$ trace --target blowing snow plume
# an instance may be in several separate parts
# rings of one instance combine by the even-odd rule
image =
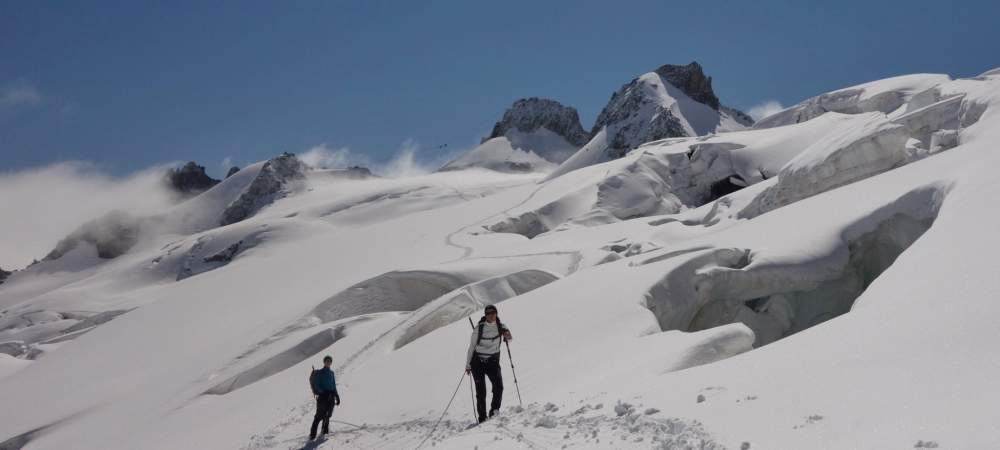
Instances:
[[[373,174],[387,178],[399,178],[423,175],[433,172],[450,160],[458,153],[445,151],[436,156],[428,157],[422,155],[420,143],[413,139],[407,139],[400,146],[391,159],[383,162],[374,161],[366,154],[354,151],[348,147],[332,148],[324,143],[313,147],[298,156],[301,161],[313,169],[341,169],[355,167],[369,168]],[[434,149],[448,148],[446,144]]]
[[[0,175],[0,209],[4,214],[0,221],[0,246],[4,251],[0,258],[0,267],[24,267],[33,260],[42,258],[62,239],[82,224],[102,216],[114,210],[124,210],[136,215],[155,212],[174,203],[175,198],[163,183],[163,166],[148,168],[120,178],[113,177],[92,164],[81,162],[63,162],[48,166]]]

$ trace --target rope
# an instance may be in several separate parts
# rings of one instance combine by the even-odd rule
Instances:
[[[365,428],[365,426],[361,426],[347,422],[336,420],[331,419],[331,422],[338,423],[355,427],[361,429],[361,428]]]
[[[451,405],[459,390],[462,383],[465,379],[464,371],[453,394],[442,414],[435,424],[432,429],[428,434],[418,445],[415,450],[420,448],[432,435],[444,417]]]

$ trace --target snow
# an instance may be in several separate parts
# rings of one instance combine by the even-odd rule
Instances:
[[[618,160],[582,169],[542,184],[531,198],[523,204],[505,212],[506,220],[488,224],[492,230],[518,233],[532,238],[547,231],[574,226],[592,226],[641,217],[677,213],[706,203],[718,196],[712,192],[712,184],[732,178],[743,184],[754,184],[777,175],[785,165],[816,142],[833,136],[850,135],[867,123],[877,120],[875,115],[828,114],[816,120],[784,127],[780,130],[767,129],[738,131],[695,139],[675,138],[646,143],[633,152]],[[830,146],[824,143],[818,147],[823,151]]]
[[[821,116],[827,112],[836,112],[850,114],[869,112],[880,112],[888,114],[899,109],[915,96],[939,84],[950,80],[949,76],[941,74],[914,74],[894,77],[861,84],[822,94],[761,119],[753,127],[758,129],[775,127],[804,122]]]
[[[0,379],[7,377],[16,372],[30,365],[31,361],[16,358],[8,354],[0,353]]]
[[[553,170],[557,164],[564,161],[578,149],[556,133],[543,128],[529,133],[522,132],[516,129],[511,129],[503,136],[492,138],[443,166],[442,171],[472,168],[481,168],[504,172],[545,172]]]
[[[1000,77],[932,81],[934,92],[888,112],[828,113],[800,124],[649,142],[620,159],[589,164],[540,184],[545,174],[462,170],[395,179],[336,179],[317,172],[242,222],[218,227],[219,215],[255,177],[247,168],[207,192],[157,216],[126,254],[101,260],[92,245],[79,245],[64,256],[14,273],[0,288],[0,345],[18,340],[0,360],[0,442],[32,449],[305,448],[313,407],[306,376],[326,353],[333,356],[342,403],[334,412],[334,434],[311,448],[414,448],[427,437],[426,448],[990,448],[1000,439],[993,412],[1000,399],[997,261],[995,168],[1000,162]],[[498,304],[500,317],[515,331],[510,347],[517,384],[505,349],[502,358],[506,394],[500,415],[474,429],[464,361],[472,320],[485,303]],[[924,81],[892,80],[867,87],[874,91],[916,92]],[[453,392],[455,401],[428,439]],[[734,192],[710,189],[723,179]]]
[[[1000,75],[1000,67],[986,71],[979,75],[979,77],[986,77]]]

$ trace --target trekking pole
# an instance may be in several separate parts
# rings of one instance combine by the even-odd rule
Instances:
[[[472,378],[471,372],[469,375],[470,379],[470,392],[472,403],[473,412],[474,420],[478,421],[478,414],[476,410],[476,405],[474,389],[474,381]],[[475,330],[475,327],[472,322],[471,317],[467,317],[473,330]]]
[[[474,391],[473,386],[474,383],[472,379],[471,373],[469,374],[470,382],[470,397],[472,404],[474,420],[478,421],[478,414],[476,410],[476,404]]]
[[[509,359],[517,393],[519,399],[519,403],[523,408],[523,403],[521,399],[521,395],[519,391],[519,387],[513,362],[508,341],[505,341],[508,353]]]

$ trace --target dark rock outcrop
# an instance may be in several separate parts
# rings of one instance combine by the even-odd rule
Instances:
[[[543,127],[561,136],[578,148],[583,145],[590,139],[590,135],[581,126],[578,114],[575,108],[565,106],[554,100],[532,97],[518,100],[506,111],[500,121],[496,123],[490,135],[482,140],[484,142],[490,139],[503,136],[511,129],[516,129],[525,133],[533,132]]]
[[[0,269],[0,284],[3,284],[4,282],[12,273],[11,271],[6,271],[1,268]]]
[[[288,183],[297,180],[304,179],[306,167],[295,155],[286,152],[266,162],[258,174],[242,194],[224,209],[220,223],[223,226],[241,221],[255,214],[258,210],[284,195],[284,189]]]
[[[753,118],[746,113],[738,109],[730,107],[723,105],[720,106],[720,111],[727,114],[739,123],[747,127],[753,126],[755,122]]]
[[[203,261],[207,263],[221,263],[226,264],[232,261],[233,258],[240,252],[243,241],[241,240],[227,247],[223,250],[210,256],[203,258]]]
[[[239,167],[233,166],[228,171],[225,178],[228,178],[237,173],[240,169]]]
[[[170,186],[179,193],[185,196],[193,196],[211,188],[221,181],[214,179],[206,175],[204,166],[197,165],[194,161],[190,161],[180,168],[170,169],[166,175]]]
[[[112,259],[125,253],[137,242],[142,220],[134,217],[124,211],[114,211],[85,224],[65,238],[58,242],[56,246],[43,260],[56,260],[77,247],[82,242],[96,246],[99,258]]]
[[[672,137],[688,136],[680,121],[670,110],[661,106],[655,97],[650,96],[642,86],[643,82],[637,77],[614,93],[608,103],[598,116],[592,131],[594,135],[607,127],[608,139],[608,154],[612,159],[621,157],[630,150],[645,142]]]
[[[711,86],[712,79],[704,74],[702,67],[696,61],[686,65],[663,65],[651,73],[633,79],[613,94],[608,103],[598,116],[590,133],[595,136],[603,129],[607,130],[608,156],[614,160],[643,143],[667,138],[689,136],[681,120],[671,109],[665,107],[656,93],[659,84],[666,83],[676,88],[695,101],[704,104],[719,113],[720,118],[727,115],[743,126],[750,126],[754,121],[743,112],[721,105]],[[658,76],[651,78],[650,74]]]
[[[694,100],[709,106],[718,111],[720,107],[720,103],[712,88],[712,79],[704,74],[702,67],[696,62],[692,62],[687,65],[664,65],[656,69],[655,72],[668,82],[682,91]]]

